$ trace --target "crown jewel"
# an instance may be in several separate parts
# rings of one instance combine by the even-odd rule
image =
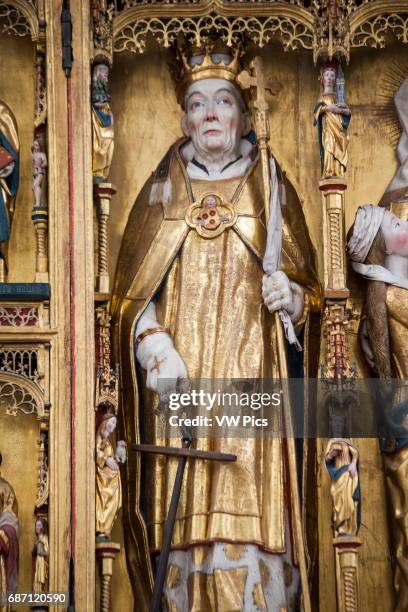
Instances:
[[[190,53],[185,49],[179,51],[177,66],[173,66],[173,77],[176,83],[176,93],[179,104],[184,108],[184,97],[189,86],[193,83],[201,80],[213,78],[225,79],[239,86],[237,82],[237,77],[241,70],[239,62],[239,57],[240,51],[238,47],[233,50],[225,45],[215,44],[207,44],[205,48],[197,49]]]

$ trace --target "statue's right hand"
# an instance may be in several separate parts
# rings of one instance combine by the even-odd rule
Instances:
[[[187,379],[187,369],[179,353],[173,346],[173,347],[164,352],[152,363],[147,372],[147,387],[155,392],[159,395],[161,400],[166,400],[171,393],[176,392],[180,381]]]
[[[141,365],[147,372],[146,384],[149,389],[159,394],[160,398],[164,399],[171,393],[176,391],[179,381],[187,378],[187,369],[179,353],[175,348],[172,340],[169,334],[165,332],[160,332],[145,337],[140,343],[136,351],[136,356]]]
[[[13,161],[2,169],[0,171],[0,178],[7,178],[13,171],[15,166],[15,162]]]

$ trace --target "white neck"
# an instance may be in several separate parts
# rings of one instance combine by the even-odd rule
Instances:
[[[401,256],[399,255],[394,254],[390,255],[386,255],[385,267],[396,276],[404,278],[408,278],[408,257]]]
[[[240,156],[239,150],[234,150],[227,153],[223,152],[217,155],[218,154],[205,155],[204,153],[200,153],[196,152],[194,157],[197,161],[205,166],[208,170],[210,174],[215,173],[213,174],[220,173],[223,168],[228,164],[236,160]]]

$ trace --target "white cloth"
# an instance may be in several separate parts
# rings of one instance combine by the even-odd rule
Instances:
[[[191,162],[193,161],[195,150],[190,140],[182,149],[182,155],[187,164],[186,168],[188,176],[192,179],[203,180],[219,180],[243,176],[247,171],[253,162],[249,154],[254,146],[247,140],[242,138],[240,149],[241,158],[229,166],[221,172],[208,170],[208,172]]]
[[[366,258],[382,223],[386,210],[384,207],[380,207],[367,204],[358,208],[355,220],[353,233],[348,243],[347,247],[350,259],[354,262],[363,262]]]
[[[243,554],[236,560],[229,558],[227,544],[223,542],[215,542],[204,547],[207,553],[201,563],[194,563],[193,547],[186,550],[174,550],[170,553],[169,564],[178,568],[179,578],[171,589],[167,583],[164,590],[169,605],[167,609],[175,609],[179,612],[189,612],[192,602],[189,598],[189,577],[196,573],[212,575],[217,571],[231,571],[235,569],[246,570],[245,584],[240,609],[244,612],[254,612],[258,610],[268,610],[268,612],[279,612],[283,609],[292,612],[296,609],[296,602],[299,585],[299,572],[292,564],[290,552],[278,554],[266,553],[253,544],[243,544]],[[216,608],[208,611],[215,612]]]
[[[281,264],[282,242],[282,214],[278,180],[275,159],[270,155],[270,199],[269,218],[267,230],[267,242],[263,262],[263,269],[266,274],[271,275],[279,269]],[[286,337],[290,344],[295,346],[299,352],[303,350],[296,335],[292,321],[286,310],[280,310],[279,315],[284,327]]]
[[[406,289],[408,289],[408,278],[395,275],[388,269],[380,265],[375,265],[373,264],[369,265],[356,262],[352,262],[353,269],[364,277],[370,280],[380,281],[388,284]]]

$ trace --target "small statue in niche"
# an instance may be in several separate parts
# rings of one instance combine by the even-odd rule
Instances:
[[[37,518],[35,525],[35,532],[36,538],[32,552],[34,565],[33,592],[36,593],[43,593],[48,591],[48,580],[49,556],[48,523],[42,518]]]
[[[19,557],[19,536],[18,513],[18,505],[15,491],[9,482],[0,476],[0,594],[7,592],[15,592],[17,588]],[[0,453],[0,467],[2,462],[2,456]]]
[[[359,456],[358,451],[350,442],[344,439],[336,438],[329,441],[325,454],[325,462],[326,468],[332,481],[330,490],[333,503],[333,522],[336,536],[356,536],[360,525],[360,491],[358,469],[358,460]]]
[[[334,62],[327,62],[321,72],[321,95],[315,106],[314,115],[314,123],[318,128],[320,150],[322,179],[343,177],[347,168],[348,158],[348,140],[347,131],[351,118],[351,112],[345,101],[344,77],[340,67]]]
[[[47,158],[44,152],[41,151],[40,144],[38,140],[34,140],[31,150],[32,152],[32,190],[34,194],[35,202],[34,207],[41,207],[42,193],[42,185],[45,173],[47,166]]]
[[[354,223],[348,234],[348,253],[355,271],[368,279],[366,298],[366,334],[361,337],[363,351],[378,376],[384,383],[381,388],[386,399],[381,399],[381,405],[385,407],[385,421],[389,423],[400,408],[406,407],[407,393],[405,382],[408,378],[408,220],[400,218],[382,206],[365,205],[358,208]],[[395,610],[401,612],[408,609],[408,484],[407,474],[408,454],[408,434],[401,437],[380,440],[390,505],[390,524],[395,561],[394,580],[397,603]],[[385,382],[394,378],[402,381],[396,393],[389,396],[389,385]],[[369,346],[365,345],[369,338]]]
[[[104,416],[97,430],[96,439],[96,531],[98,537],[109,538],[117,515],[122,505],[122,497],[121,480],[119,468],[119,463],[122,464],[126,462],[126,443],[123,441],[118,441],[115,453],[110,437],[116,429],[117,421],[116,416],[108,412]]]
[[[17,123],[14,116],[11,111],[5,103],[0,100],[0,241],[1,245],[0,254],[0,281],[4,281],[7,273],[7,245],[10,235],[15,200],[19,184],[19,140],[18,136]]]
[[[92,166],[94,183],[101,183],[106,181],[108,177],[112,160],[114,147],[114,142],[113,115],[110,104],[110,96],[108,91],[109,73],[109,66],[105,63],[98,63],[93,66],[92,89],[92,114],[93,136],[93,162]]]

